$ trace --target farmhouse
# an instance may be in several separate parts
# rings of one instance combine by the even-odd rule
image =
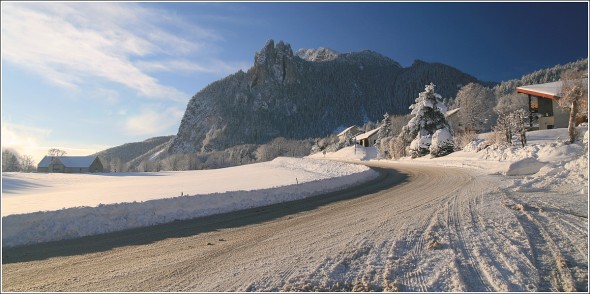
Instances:
[[[350,138],[360,133],[358,127],[353,125],[347,128],[341,132],[337,135],[340,140],[341,141],[347,140],[346,139],[347,137]]]
[[[78,173],[99,172],[103,172],[103,166],[100,160],[97,156],[45,156],[38,165],[37,171],[40,172]]]
[[[375,142],[376,142],[379,128],[377,128],[372,130],[356,136],[356,139],[357,143],[365,147],[370,147],[374,146]]]
[[[569,117],[569,111],[560,107],[557,103],[557,101],[561,96],[562,81],[517,87],[516,92],[528,95],[529,103],[529,110],[531,114],[530,119],[530,126],[533,127],[533,119],[537,118],[538,125],[541,130],[545,129],[564,128],[568,127]],[[587,83],[587,77],[583,80]]]

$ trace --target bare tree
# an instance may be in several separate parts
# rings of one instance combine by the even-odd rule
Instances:
[[[150,164],[148,159],[145,159],[141,161],[137,167],[137,171],[140,172],[149,172],[150,170]]]
[[[170,171],[177,171],[188,170],[189,166],[189,159],[188,155],[182,154],[173,154],[164,159],[164,169]]]
[[[21,170],[21,166],[18,158],[18,154],[17,153],[7,149],[6,149],[2,151],[2,172],[16,172]]]
[[[523,148],[527,144],[526,133],[526,129],[527,121],[529,116],[529,112],[521,108],[520,108],[508,113],[503,112],[498,115],[497,123],[494,129],[497,134],[502,134],[508,144],[512,145],[512,138],[514,134],[518,135]]]
[[[562,73],[561,78],[562,82],[561,97],[557,100],[559,105],[563,108],[568,109],[570,113],[569,118],[568,131],[570,144],[574,142],[577,135],[575,127],[576,119],[581,116],[587,115],[588,95],[588,89],[587,80],[582,79],[582,72],[572,70],[568,70]]]
[[[111,171],[116,172],[125,172],[126,170],[126,165],[119,157],[115,157],[111,159]]]
[[[24,155],[20,157],[21,167],[21,171],[26,172],[32,172],[35,168],[34,160],[32,156],[28,155]]]
[[[511,93],[497,97],[497,103],[494,109],[496,113],[501,114],[507,114],[520,109],[528,111],[529,107],[528,102],[526,95],[517,93]]]
[[[493,114],[493,108],[495,104],[495,97],[492,90],[477,83],[470,83],[461,88],[457,94],[455,102],[456,106],[461,108],[457,115],[459,116],[460,123],[465,130],[479,132],[487,130],[491,128]]]
[[[48,154],[49,156],[56,157],[64,156],[67,152],[63,150],[56,148],[51,148],[50,150],[49,148]]]

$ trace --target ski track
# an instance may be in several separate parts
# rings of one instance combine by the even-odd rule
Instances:
[[[525,192],[518,195],[502,190],[500,177],[458,168],[372,162],[373,167],[398,169],[409,176],[409,181],[364,196],[337,201],[263,220],[176,237],[136,244],[129,244],[83,254],[68,254],[22,261],[17,257],[3,265],[3,291],[416,291],[425,292],[452,291],[475,292],[506,291],[588,291],[588,272],[587,217],[551,201],[531,200]],[[225,219],[203,219],[213,224],[253,219],[270,212],[260,208],[252,212],[228,214]],[[39,244],[34,246],[5,250],[2,255],[29,256],[35,249],[42,252],[54,250],[50,245]],[[57,246],[72,246],[71,252],[88,245],[81,239],[60,242]],[[191,229],[197,221],[179,222],[177,229]],[[137,238],[150,233],[150,227],[132,232],[139,232]]]
[[[575,291],[588,292],[588,262],[587,233],[582,226],[575,225],[575,223],[582,223],[588,226],[587,218],[573,214],[563,213],[562,209],[556,206],[543,203],[551,208],[545,208],[537,203],[531,205],[526,203],[520,203],[518,199],[510,198],[508,202],[519,212],[517,216],[518,220],[527,233],[527,237],[533,251],[534,262],[539,270],[540,279],[538,291],[551,291],[570,292]],[[577,218],[576,222],[572,222],[562,218],[563,214],[570,218]],[[553,214],[552,211],[561,211],[559,214]],[[573,239],[575,235],[580,236],[577,240]]]

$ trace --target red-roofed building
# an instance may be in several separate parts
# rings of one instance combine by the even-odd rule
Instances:
[[[537,117],[539,129],[565,128],[568,127],[569,119],[569,111],[560,107],[557,103],[557,100],[561,97],[562,93],[561,89],[562,85],[561,81],[555,82],[517,87],[516,92],[528,95],[529,101],[529,109],[531,113],[531,127],[533,123],[533,117]],[[585,82],[588,83],[587,78],[584,78]]]

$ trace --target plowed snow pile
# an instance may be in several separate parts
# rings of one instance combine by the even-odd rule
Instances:
[[[4,173],[2,179],[2,246],[12,246],[71,238],[157,224],[295,200],[345,188],[376,178],[377,173],[365,166],[309,159],[279,158],[269,162],[216,170],[176,172],[81,174]]]

